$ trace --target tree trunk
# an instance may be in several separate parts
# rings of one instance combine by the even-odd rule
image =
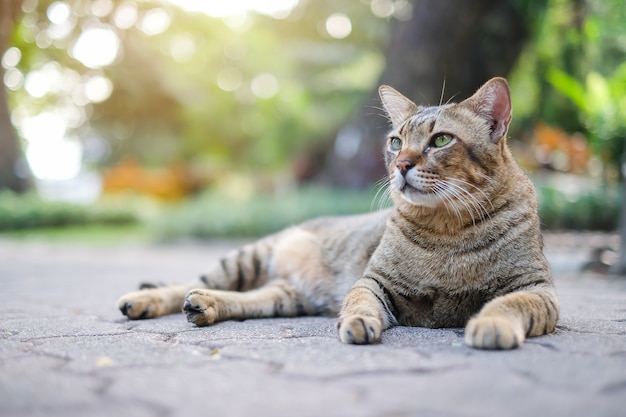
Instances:
[[[396,22],[386,54],[387,65],[379,81],[392,86],[418,103],[435,105],[452,98],[456,101],[469,97],[480,85],[493,76],[506,76],[515,63],[527,36],[526,26],[524,21],[507,0],[482,0],[466,1],[444,0],[416,0],[414,4],[413,19],[405,22]],[[345,187],[368,187],[386,175],[382,161],[382,144],[388,125],[380,107],[377,92],[373,92],[357,114],[337,135],[334,146],[329,149],[316,179],[323,182]]]
[[[6,93],[3,82],[4,78],[4,68],[0,65],[0,190],[7,188],[19,192],[26,191],[30,186],[30,182],[28,176],[27,164],[23,156],[17,137],[10,120],[10,115]],[[0,3],[0,57],[3,55],[9,42],[15,22],[21,10],[21,0],[2,0]]]

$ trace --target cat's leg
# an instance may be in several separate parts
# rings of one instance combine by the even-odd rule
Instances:
[[[554,331],[558,319],[559,307],[553,287],[537,287],[532,289],[511,293],[497,297],[485,305],[480,312],[467,323],[465,330],[465,343],[471,347],[483,349],[513,349],[522,345],[526,337],[540,336]]]
[[[247,289],[244,285],[244,291],[227,291],[212,289],[193,289],[186,297],[183,308],[189,321],[199,326],[207,326],[219,321],[237,319],[302,316],[333,312],[335,315],[338,308],[336,301],[337,284],[329,271],[320,240],[314,233],[300,228],[292,228],[281,234],[272,247],[272,257],[267,270],[268,277],[262,280],[265,284],[255,289]]]
[[[303,297],[294,286],[290,285],[286,280],[276,280],[260,288],[243,292],[227,291],[207,289],[195,289],[190,291],[185,298],[183,310],[187,316],[188,321],[198,326],[208,326],[220,321],[255,318],[290,317],[315,314],[317,309]]]
[[[142,285],[142,289],[124,295],[118,299],[117,305],[121,312],[130,319],[147,319],[180,312],[184,301],[185,296],[190,290],[204,286],[203,281],[194,281],[196,282],[180,285],[163,286],[159,287]]]
[[[142,284],[141,290],[129,293],[123,296],[118,300],[117,304],[120,311],[130,319],[146,319],[181,312],[186,295],[191,290],[201,288],[207,288],[236,291],[241,291],[258,287],[267,281],[267,266],[271,257],[272,245],[272,238],[266,238],[230,252],[213,264],[207,273],[201,276],[199,281],[181,285],[159,286]]]
[[[365,277],[357,281],[345,297],[337,325],[339,337],[342,343],[355,344],[370,344],[380,342],[382,331],[390,327],[395,320],[389,311],[387,297],[377,280]]]
[[[132,320],[154,318],[169,314],[180,313],[187,293],[193,289],[200,288],[229,288],[240,284],[236,282],[245,282],[241,277],[245,276],[236,265],[232,269],[232,273],[228,273],[226,265],[233,263],[232,259],[237,257],[231,254],[214,264],[208,272],[200,277],[200,280],[180,285],[163,285],[159,286],[148,284],[142,284],[140,290],[123,295],[117,302],[118,307],[122,313]]]

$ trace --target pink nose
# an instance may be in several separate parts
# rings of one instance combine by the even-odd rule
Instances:
[[[410,159],[405,158],[396,161],[396,167],[401,171],[402,175],[406,175],[409,169],[410,169],[416,165],[414,161]]]

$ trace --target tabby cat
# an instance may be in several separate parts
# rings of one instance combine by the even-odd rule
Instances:
[[[389,177],[389,191],[394,204],[392,209],[357,216],[315,219],[284,230],[228,254],[213,265],[200,281],[187,285],[144,288],[121,297],[117,305],[129,319],[144,319],[184,311],[189,322],[201,327],[231,319],[309,315],[338,315],[338,336],[343,343],[366,344],[380,342],[383,330],[395,325],[435,328],[465,326],[465,343],[471,347],[489,349],[511,349],[521,345],[526,337],[543,335],[555,329],[559,309],[548,265],[543,253],[535,192],[532,184],[515,162],[506,143],[506,135],[511,116],[510,94],[506,80],[494,77],[464,102],[430,107],[418,106],[388,85],[379,89],[383,105],[392,125],[384,150]]]

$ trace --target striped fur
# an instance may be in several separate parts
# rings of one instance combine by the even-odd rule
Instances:
[[[534,188],[514,161],[506,144],[506,133],[511,114],[508,87],[503,79],[489,80],[472,98],[458,104],[421,108],[389,87],[381,87],[381,99],[393,125],[385,152],[394,209],[359,216],[316,219],[274,234],[226,255],[197,282],[189,285],[149,288],[125,295],[117,302],[121,311],[131,319],[155,317],[184,310],[189,321],[199,326],[210,325],[221,320],[323,314],[339,315],[338,332],[341,342],[358,344],[379,342],[384,329],[394,325],[433,327],[466,327],[465,340],[470,347],[504,349],[519,347],[526,338],[553,332],[558,318],[558,307],[547,262],[543,254]]]

